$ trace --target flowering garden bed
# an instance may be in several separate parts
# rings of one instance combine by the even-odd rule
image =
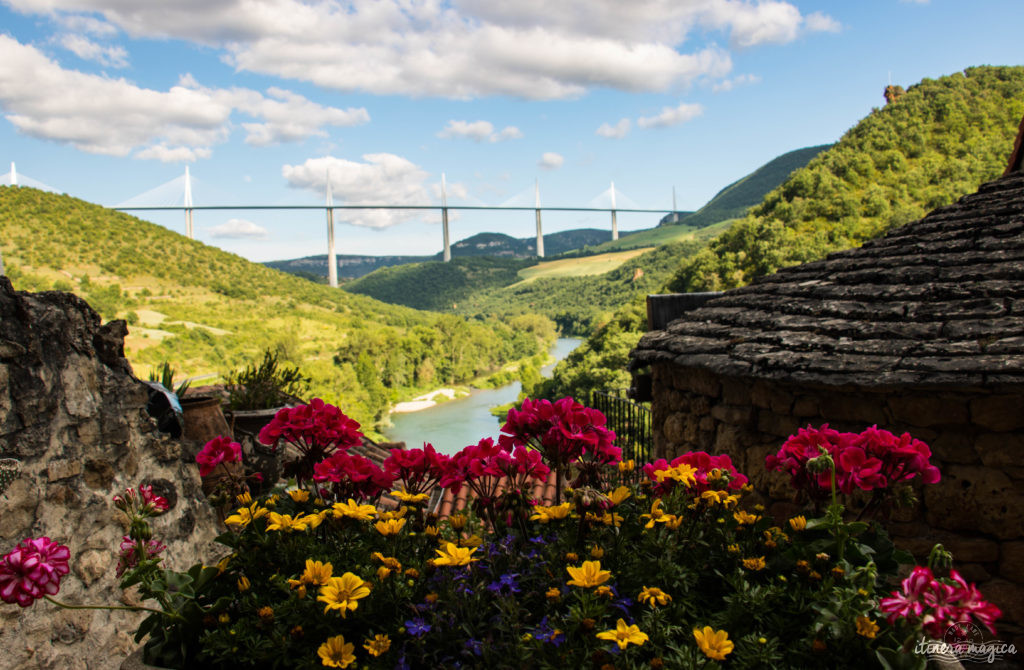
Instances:
[[[565,398],[559,402],[529,401],[509,415],[499,442],[486,439],[448,458],[431,448],[393,451],[383,468],[348,450],[359,442],[358,424],[322,401],[282,410],[260,435],[265,444],[289,445],[291,486],[253,500],[239,476],[224,474],[221,494],[238,502],[218,540],[229,552],[217,565],[166,570],[156,517],[167,503],[144,487],[117,497],[115,504],[132,520],[117,565],[125,588],[135,585],[155,605],[139,630],[148,663],[170,667],[205,668],[444,668],[453,667],[524,668],[819,668],[924,667],[924,658],[909,652],[920,637],[940,638],[955,623],[991,626],[1000,613],[933,551],[933,565],[916,567],[902,583],[895,578],[899,563],[908,563],[876,521],[848,520],[842,496],[865,490],[867,514],[883,514],[916,479],[925,484],[939,480],[926,444],[871,428],[858,435],[808,427],[789,439],[766,465],[790,473],[795,490],[809,502],[806,514],[775,521],[744,499],[750,488],[728,457],[695,452],[645,465],[623,460],[601,414]],[[61,577],[69,572],[67,548],[45,538],[28,539],[0,560],[0,598],[24,607],[57,593]],[[467,484],[475,494],[468,510],[440,520],[425,507],[434,487],[457,489]],[[240,458],[239,445],[218,437],[196,457],[204,475]],[[553,470],[566,485],[553,505],[538,505],[525,494]],[[379,504],[387,493],[398,506]]]

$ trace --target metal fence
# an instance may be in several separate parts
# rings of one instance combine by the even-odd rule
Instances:
[[[649,408],[615,393],[592,391],[591,406],[605,414],[608,427],[615,431],[617,436],[616,443],[622,450],[622,459],[633,459],[639,464],[649,462],[653,444],[651,413]]]

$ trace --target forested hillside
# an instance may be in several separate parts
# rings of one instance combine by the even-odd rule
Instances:
[[[737,218],[744,216],[749,208],[760,203],[766,194],[783,182],[796,170],[805,166],[811,160],[832,145],[820,145],[795,150],[779,156],[747,175],[727,186],[720,191],[699,210],[679,219],[678,224],[700,227],[711,225],[720,221]]]
[[[998,177],[1005,168],[1024,109],[1024,67],[978,67],[933,81],[924,80],[881,109],[877,109],[844,135],[840,142],[818,156],[771,193],[746,217],[703,249],[680,261],[682,267],[666,290],[683,291],[720,290],[737,286],[782,267],[819,258],[832,251],[853,246],[976,190],[981,183]],[[584,399],[592,390],[625,387],[630,381],[625,368],[629,352],[646,327],[643,304],[637,300],[621,307],[614,317],[555,369],[554,377],[531,390],[532,395],[556,398],[569,394]]]
[[[0,239],[7,272],[17,290],[71,290],[86,299],[105,319],[124,318],[130,325],[125,349],[139,376],[146,376],[149,367],[166,360],[184,376],[227,373],[259,358],[262,350],[271,349],[313,379],[309,393],[336,402],[370,429],[391,400],[494,372],[509,363],[541,353],[554,336],[553,323],[533,316],[507,322],[472,320],[391,305],[300,279],[183,237],[157,225],[72,198],[23,187],[0,187]]]
[[[984,66],[917,84],[859,122],[832,148],[817,157],[774,190],[747,217],[682,266],[670,287],[679,291],[719,290],[739,286],[782,267],[824,257],[827,253],[854,246],[949,203],[1002,173],[1024,108],[1024,67],[992,67]]]

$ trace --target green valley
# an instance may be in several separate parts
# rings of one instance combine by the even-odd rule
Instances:
[[[517,361],[540,355],[554,338],[553,323],[529,314],[509,321],[465,319],[455,315],[423,312],[347,293],[274,270],[184,237],[156,225],[73,198],[24,187],[0,187],[0,236],[6,272],[18,290],[69,290],[86,299],[105,319],[124,318],[130,326],[125,351],[139,376],[145,377],[149,368],[167,360],[185,376],[222,375],[258,359],[263,350],[275,351],[283,361],[297,366],[313,380],[309,392],[341,405],[370,430],[391,402],[440,386],[461,383],[497,372]]]

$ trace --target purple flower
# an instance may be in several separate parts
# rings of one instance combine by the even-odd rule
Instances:
[[[507,573],[500,576],[498,581],[493,582],[487,586],[488,590],[500,595],[510,595],[521,592],[517,583],[518,573]]]
[[[404,622],[407,632],[415,637],[419,637],[425,634],[431,630],[431,626],[421,617],[417,617],[415,618]]]
[[[474,655],[478,657],[482,656],[483,645],[481,641],[471,638],[465,642],[465,648]]]
[[[558,647],[564,642],[565,638],[564,633],[559,629],[551,627],[548,621],[548,617],[546,615],[534,630],[534,638]]]

